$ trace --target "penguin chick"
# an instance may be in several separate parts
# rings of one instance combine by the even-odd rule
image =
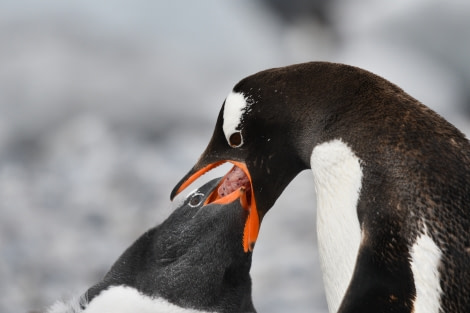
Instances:
[[[251,296],[251,279],[249,273],[251,265],[251,253],[245,253],[242,244],[243,229],[248,213],[237,199],[243,198],[243,194],[228,204],[204,204],[209,195],[218,186],[220,179],[214,179],[190,194],[178,208],[160,225],[147,231],[124,252],[101,281],[92,287],[81,297],[67,303],[57,302],[47,313],[98,313],[107,312],[120,313],[171,312],[175,313],[206,312],[255,312]],[[237,192],[243,193],[243,188]]]

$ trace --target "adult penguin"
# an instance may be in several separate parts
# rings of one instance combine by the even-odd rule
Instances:
[[[243,229],[248,212],[237,198],[244,199],[244,190],[239,190],[240,194],[226,205],[216,204],[203,205],[206,199],[219,182],[220,178],[211,181],[190,194],[180,206],[160,225],[147,231],[124,252],[101,281],[93,286],[82,296],[67,302],[57,302],[47,313],[135,313],[169,312],[176,313],[255,312],[251,295],[251,279],[249,273],[251,265],[251,254],[243,251],[242,241]]]
[[[244,249],[249,252],[256,240],[261,220],[291,180],[302,170],[310,168],[313,173],[317,198],[317,230],[324,283],[330,312],[407,312],[422,313],[455,312],[470,313],[470,144],[463,134],[440,116],[387,80],[364,70],[347,65],[321,62],[312,62],[263,71],[241,80],[227,97],[219,114],[213,135],[206,149],[196,164],[172,191],[172,198],[205,172],[224,162],[235,164],[209,200],[221,202],[238,187],[231,182],[238,180],[251,188],[249,205],[251,209],[244,231]]]

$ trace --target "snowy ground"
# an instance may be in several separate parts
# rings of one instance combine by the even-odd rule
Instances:
[[[261,69],[313,60],[330,60],[364,67],[393,81],[417,98],[442,114],[467,133],[470,129],[466,114],[469,110],[470,54],[470,5],[463,1],[448,1],[444,4],[437,1],[334,1],[330,13],[334,28],[324,28],[308,18],[283,25],[274,14],[253,1],[189,1],[185,2],[139,1],[21,1],[6,0],[0,6],[0,312],[11,313],[43,308],[59,298],[84,291],[104,274],[124,249],[144,231],[165,219],[172,210],[169,195],[172,188],[194,163],[208,142],[222,101],[238,80]],[[305,171],[291,184],[265,219],[255,252],[252,269],[254,302],[259,312],[326,312],[316,247],[315,220],[315,200],[311,175]]]

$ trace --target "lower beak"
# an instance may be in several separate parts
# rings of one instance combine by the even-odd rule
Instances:
[[[229,160],[227,161],[218,161],[210,164],[199,169],[193,168],[179,183],[172,192],[171,199],[188,187],[192,183],[204,174],[226,162],[231,162],[234,166],[222,179],[218,186],[214,189],[207,199],[205,204],[215,203],[220,204],[227,204],[239,199],[244,209],[248,211],[248,216],[245,224],[243,238],[243,247],[245,252],[252,251],[258,236],[260,225],[259,216],[254,195],[251,176],[245,163]],[[238,187],[236,187],[227,194],[220,194],[220,188],[229,181],[233,172],[237,168],[241,169],[248,180],[248,186],[246,183]]]

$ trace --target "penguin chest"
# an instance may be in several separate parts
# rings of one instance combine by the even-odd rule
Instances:
[[[357,215],[357,204],[361,188],[362,172],[359,159],[347,145],[340,140],[334,140],[317,145],[312,152],[311,163],[317,197],[317,226],[319,251],[326,296],[330,312],[337,312],[352,277],[361,239],[361,230]]]
[[[169,302],[162,298],[145,296],[134,288],[121,285],[122,286],[113,286],[101,293],[88,304],[83,313],[100,313],[104,312],[125,313],[131,313],[135,312],[144,313],[162,312],[181,313],[207,313],[209,312],[193,309],[183,308]]]

